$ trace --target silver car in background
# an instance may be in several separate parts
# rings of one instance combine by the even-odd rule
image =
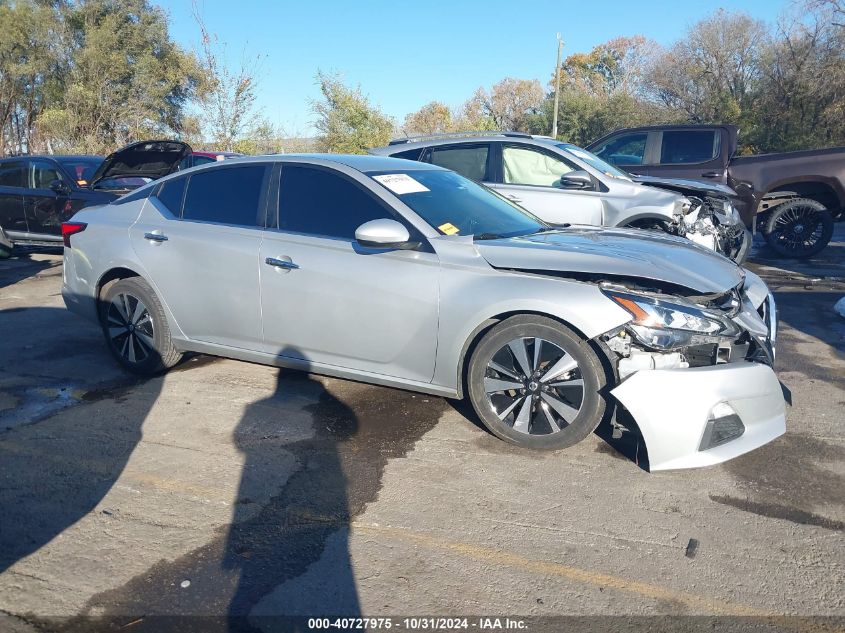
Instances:
[[[182,171],[99,208],[84,209],[62,227],[65,242],[63,296],[68,308],[100,324],[111,353],[126,369],[143,374],[160,373],[177,363],[184,352],[197,352],[297,369],[454,398],[468,398],[481,421],[498,437],[529,448],[560,449],[582,440],[604,421],[619,431],[640,429],[652,470],[712,465],[756,448],[785,432],[784,400],[773,366],[776,331],[775,302],[762,280],[722,256],[662,233],[592,227],[555,229],[496,194],[451,171],[423,163],[374,156],[290,155],[237,159]]]
[[[748,254],[751,238],[733,204],[735,193],[728,186],[681,180],[651,178],[641,181],[582,148],[547,137],[510,132],[495,133],[454,133],[394,140],[388,146],[369,150],[371,154],[421,161],[448,168],[495,190],[550,224],[574,224],[659,230],[674,235],[684,237],[742,263]]]

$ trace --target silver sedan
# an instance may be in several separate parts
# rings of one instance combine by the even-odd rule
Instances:
[[[62,226],[65,247],[63,296],[68,308],[99,323],[111,353],[125,369],[144,374],[160,373],[176,364],[185,352],[205,353],[470,400],[477,415],[492,433],[521,446],[557,450],[579,442],[603,422],[622,432],[640,430],[652,470],[714,464],[756,448],[784,432],[784,401],[772,364],[777,334],[773,296],[758,277],[711,251],[666,234],[594,227],[554,229],[490,190],[448,170],[422,163],[375,156],[292,155],[238,159],[178,172],[104,206],[83,210]]]

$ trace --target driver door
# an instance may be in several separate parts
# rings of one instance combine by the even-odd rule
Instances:
[[[286,163],[282,164],[278,198],[278,229],[266,231],[260,250],[260,278],[264,352],[359,371],[426,382],[433,378],[438,326],[439,259],[422,235],[395,213],[387,203],[354,178],[327,167]],[[395,219],[407,225],[412,240],[422,242],[420,250],[363,249],[354,240],[355,229],[365,222],[381,218]]]
[[[533,146],[517,144],[501,144],[501,177],[497,183],[490,185],[503,195],[550,224],[578,224],[601,225],[603,220],[603,204],[600,192],[593,190],[575,190],[562,188],[560,177],[572,171],[579,170],[578,166],[552,153]]]

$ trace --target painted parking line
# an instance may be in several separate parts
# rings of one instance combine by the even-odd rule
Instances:
[[[574,567],[554,562],[533,559],[516,553],[446,539],[410,530],[369,523],[353,522],[352,534],[360,533],[403,542],[439,551],[448,552],[482,562],[493,563],[536,574],[550,575],[600,587],[609,588],[647,598],[679,602],[697,612],[713,615],[771,617],[775,615],[749,606],[706,597],[608,574]]]

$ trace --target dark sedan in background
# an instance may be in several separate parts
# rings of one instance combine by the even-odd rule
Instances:
[[[13,246],[56,247],[62,245],[61,224],[82,208],[107,203],[142,185],[175,171],[183,159],[191,154],[191,147],[184,143],[171,141],[142,141],[128,145],[105,158],[94,156],[25,155],[0,159],[0,252],[8,254]]]

